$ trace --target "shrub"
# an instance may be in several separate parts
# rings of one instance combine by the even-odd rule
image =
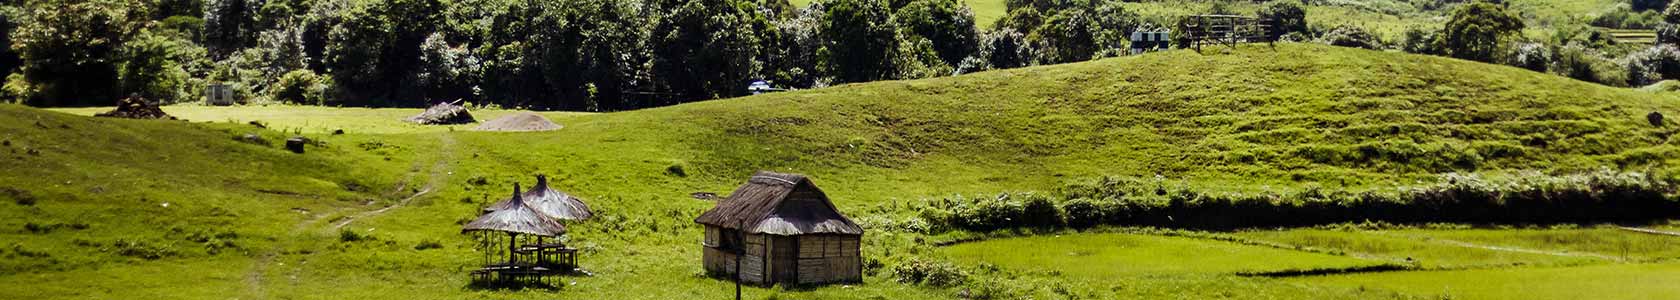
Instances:
[[[275,85],[272,96],[274,100],[297,104],[321,105],[326,103],[327,89],[331,86],[330,79],[306,69],[301,69],[288,72],[281,76]]]
[[[1552,54],[1549,48],[1539,43],[1521,43],[1513,47],[1512,51],[1506,64],[1538,72],[1544,72],[1548,70],[1548,66],[1552,60]]]
[[[1369,49],[1379,49],[1383,47],[1381,40],[1364,29],[1359,27],[1344,25],[1334,28],[1317,39],[1322,43],[1335,46]]]
[[[1062,198],[1066,226],[1084,228],[1101,224],[1131,226],[1222,229],[1287,226],[1310,226],[1350,222],[1425,223],[1546,224],[1659,220],[1680,214],[1680,201],[1675,200],[1673,179],[1656,179],[1641,173],[1620,173],[1606,170],[1567,176],[1546,176],[1539,174],[1518,174],[1504,180],[1489,180],[1473,175],[1447,174],[1439,178],[1439,183],[1375,192],[1311,188],[1293,193],[1213,193],[1189,189],[1158,187],[1123,178],[1109,178],[1069,184],[1059,190]],[[969,201],[959,197],[935,202],[956,209],[949,215],[923,213],[930,223],[949,225],[935,228],[978,231],[1045,226],[1032,218],[986,218],[988,213],[1008,216],[1031,215],[1025,207],[1037,204],[1016,204],[1005,197]],[[1431,164],[1449,165],[1478,164],[1482,149],[1499,156],[1520,155],[1520,146],[1483,144],[1464,148],[1446,147],[1417,153],[1430,153]],[[1629,164],[1638,164],[1667,154],[1653,152],[1640,157],[1627,158]],[[1027,195],[1028,203],[1039,202]]]
[[[935,287],[947,287],[959,285],[968,280],[968,274],[953,264],[941,261],[926,261],[916,258],[894,266],[893,273],[895,280],[900,283],[925,285]]]
[[[1062,211],[1048,196],[1037,194],[1025,194],[1020,197],[1025,199],[1022,209],[1022,218],[1021,222],[1027,226],[1041,228],[1050,228],[1059,227],[1065,224]]]
[[[1306,33],[1308,30],[1306,19],[1306,12],[1297,1],[1286,1],[1275,1],[1269,2],[1258,11],[1258,17],[1269,22],[1268,35],[1274,39],[1278,39],[1285,35],[1292,33]]]
[[[1404,31],[1399,46],[1400,50],[1409,53],[1420,54],[1441,55],[1445,53],[1441,48],[1438,38],[1439,35],[1437,31],[1418,27],[1412,27]]]
[[[372,240],[371,236],[361,234],[352,230],[344,229],[339,231],[339,240],[342,242],[356,242],[366,240]]]
[[[1086,198],[1077,198],[1063,203],[1062,210],[1066,216],[1066,224],[1072,228],[1081,229],[1093,227],[1103,222],[1106,217],[1105,211],[1093,200]]]
[[[1680,49],[1673,45],[1663,44],[1648,48],[1644,50],[1631,53],[1623,60],[1627,70],[1627,80],[1629,85],[1638,86],[1651,85],[1666,79],[1680,79]]]
[[[148,260],[154,260],[175,255],[175,251],[167,246],[154,245],[143,241],[138,241],[123,239],[113,243],[118,255],[140,258]]]
[[[443,248],[442,244],[435,240],[426,240],[417,244],[414,248],[416,250],[420,250],[420,251],[432,249],[438,249]]]
[[[1554,61],[1551,68],[1554,73],[1579,80],[1593,82],[1613,86],[1627,86],[1627,72],[1618,64],[1604,57],[1600,51],[1573,43],[1554,50]]]

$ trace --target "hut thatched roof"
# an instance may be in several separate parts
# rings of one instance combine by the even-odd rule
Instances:
[[[862,228],[839,212],[825,194],[803,175],[760,171],[724,200],[718,202],[714,208],[702,214],[695,221],[702,224],[740,230],[752,234],[794,235],[809,234],[843,234],[858,235],[863,233]]]
[[[537,175],[537,184],[530,190],[520,195],[525,205],[552,219],[577,221],[591,218],[593,214],[589,207],[579,199],[568,194],[549,188],[544,175]],[[484,210],[488,212],[512,207],[512,199],[507,199],[488,206]]]
[[[513,197],[508,208],[494,211],[485,214],[463,226],[462,232],[475,231],[498,231],[546,236],[558,236],[566,232],[565,226],[557,221],[541,214],[529,206],[522,200],[519,188],[516,182]]]

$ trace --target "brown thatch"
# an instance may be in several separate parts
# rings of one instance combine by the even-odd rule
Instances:
[[[794,235],[813,234],[831,234],[860,235],[864,232],[861,227],[840,213],[824,193],[803,175],[760,171],[723,201],[719,201],[714,208],[704,213],[696,219],[697,223],[742,231],[748,234]]]
[[[420,114],[406,119],[407,121],[425,125],[444,125],[472,123],[476,121],[466,107],[450,103],[439,103],[430,107]]]
[[[557,220],[574,221],[579,221],[591,218],[593,214],[589,207],[579,199],[568,194],[549,188],[544,175],[537,175],[537,185],[528,191],[515,198],[523,199],[524,204],[547,217]],[[495,211],[513,207],[513,199],[507,199],[486,207],[484,211]]]
[[[475,231],[497,231],[545,236],[558,236],[566,232],[565,226],[557,221],[542,215],[530,207],[522,200],[519,188],[516,183],[514,193],[508,208],[494,211],[485,214],[463,226],[462,232]]]

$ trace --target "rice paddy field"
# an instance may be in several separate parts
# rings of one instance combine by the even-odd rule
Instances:
[[[1184,51],[930,79],[857,84],[615,113],[540,113],[564,128],[546,132],[474,132],[469,125],[422,127],[400,121],[420,110],[270,106],[167,106],[163,110],[186,121],[89,118],[103,108],[49,110],[0,104],[0,267],[0,299],[533,299],[721,299],[734,297],[733,284],[705,276],[700,261],[702,229],[692,220],[715,203],[691,197],[695,193],[726,194],[756,170],[806,173],[863,228],[864,278],[860,283],[814,287],[746,287],[746,299],[1665,299],[1679,297],[1673,287],[1680,236],[1628,231],[1622,226],[1664,231],[1680,229],[1673,221],[1614,224],[1328,224],[1319,227],[1212,231],[1120,227],[1038,230],[1007,229],[960,242],[918,229],[921,208],[933,197],[1052,191],[1066,182],[1101,176],[1158,177],[1163,182],[1215,190],[1274,191],[1332,187],[1380,189],[1431,180],[1444,173],[1561,174],[1606,169],[1672,179],[1678,152],[1674,124],[1651,125],[1647,113],[1680,114],[1680,96],[1598,85],[1520,69],[1434,57],[1299,44],[1283,44],[1206,54]],[[585,199],[598,218],[574,225],[566,236],[589,275],[565,276],[557,289],[482,289],[467,284],[483,253],[460,227],[538,173],[549,176],[552,187]],[[916,261],[946,266],[963,280],[947,285],[904,282]],[[293,135],[314,139],[304,155],[288,152],[278,142]],[[1353,156],[1364,148],[1416,154],[1405,159]],[[487,110],[473,113],[483,121],[514,112]]]

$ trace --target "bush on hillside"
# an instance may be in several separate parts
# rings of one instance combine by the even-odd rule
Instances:
[[[1348,25],[1342,25],[1334,28],[1318,38],[1318,41],[1325,44],[1336,46],[1369,49],[1379,49],[1383,48],[1383,43],[1379,38],[1362,28]]]
[[[1602,13],[1588,22],[1592,26],[1621,29],[1652,29],[1658,26],[1662,21],[1661,12],[1653,10],[1647,11],[1637,11],[1625,6],[1618,5],[1610,10]]]
[[[968,274],[955,265],[948,262],[938,261],[925,261],[921,259],[912,259],[893,266],[893,274],[896,281],[900,283],[925,285],[935,287],[947,287],[959,285],[968,280]]]
[[[1544,72],[1548,70],[1548,66],[1552,60],[1552,54],[1549,47],[1539,43],[1520,43],[1513,47],[1513,52],[1509,56],[1507,64],[1526,69],[1539,72]]]
[[[1306,17],[1306,12],[1298,1],[1291,0],[1267,2],[1257,13],[1259,18],[1267,21],[1269,26],[1267,35],[1275,40],[1291,33],[1308,33],[1308,28]]]
[[[1641,173],[1599,172],[1559,177],[1525,173],[1503,180],[1491,180],[1473,175],[1448,174],[1441,177],[1438,183],[1379,192],[1310,188],[1292,193],[1215,193],[1182,188],[1167,189],[1153,183],[1124,178],[1107,178],[1071,184],[1059,189],[1063,223],[1078,229],[1099,224],[1180,228],[1219,229],[1290,226],[1307,226],[1366,221],[1407,224],[1415,223],[1550,224],[1660,220],[1680,214],[1680,200],[1675,199],[1675,184],[1670,179],[1656,179]],[[1014,218],[995,218],[983,223],[973,221],[977,213],[993,212],[1014,215],[1026,210],[974,209],[970,207],[996,207],[996,199],[1008,199],[1008,194],[994,198],[950,198],[933,201],[923,210],[955,210],[952,214],[922,214],[933,227],[983,232],[1011,228],[1031,228],[1043,224],[1041,220]]]
[[[1401,50],[1408,53],[1436,55],[1443,55],[1444,53],[1439,43],[1439,31],[1416,27],[1412,27],[1404,31],[1398,45]]]
[[[327,92],[331,85],[330,78],[318,75],[308,70],[294,70],[281,76],[275,85],[272,96],[274,100],[297,104],[320,105],[326,104]]]
[[[1627,67],[1627,80],[1629,85],[1636,86],[1646,86],[1668,79],[1680,79],[1680,47],[1668,44],[1661,44],[1644,50],[1631,53],[1622,61]]]
[[[1598,83],[1611,86],[1626,86],[1628,82],[1627,73],[1620,64],[1603,56],[1601,51],[1577,44],[1570,44],[1558,48],[1554,52],[1554,60],[1550,67],[1553,73],[1579,80]]]

